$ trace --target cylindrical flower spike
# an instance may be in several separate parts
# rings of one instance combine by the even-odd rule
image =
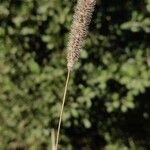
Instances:
[[[92,14],[94,10],[94,6],[96,2],[96,0],[78,0],[77,5],[75,9],[75,13],[73,19],[73,23],[72,23],[70,35],[67,50],[67,58],[68,64],[67,62],[68,73],[66,82],[65,89],[62,102],[61,110],[59,120],[57,133],[56,140],[56,145],[55,149],[57,150],[58,148],[59,135],[60,131],[63,114],[64,106],[66,98],[67,89],[70,75],[70,73],[72,70],[75,63],[78,59],[80,51],[84,43],[85,38],[87,34],[89,23],[90,23]]]
[[[67,66],[69,71],[71,71],[72,70],[75,63],[78,59],[79,57],[80,51],[84,43],[84,41],[87,35],[88,31],[88,27],[90,23],[93,11],[94,11],[94,7],[96,2],[96,0],[78,0],[73,19],[73,22],[71,28],[69,40],[67,50]]]

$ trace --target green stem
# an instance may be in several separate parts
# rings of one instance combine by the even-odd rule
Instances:
[[[60,132],[61,124],[63,115],[64,105],[65,103],[67,90],[69,81],[70,73],[70,71],[68,71],[68,73],[65,87],[64,92],[62,103],[60,114],[58,126],[56,140],[56,145],[55,150],[59,149],[58,148],[58,145]]]

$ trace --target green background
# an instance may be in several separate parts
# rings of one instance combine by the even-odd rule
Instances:
[[[150,36],[150,0],[97,0],[97,4],[89,30],[90,31],[78,62],[71,76],[61,131],[60,146],[61,150],[150,150],[150,46],[149,42]],[[67,73],[66,64],[66,54],[65,50],[67,43],[74,7],[77,0],[0,0],[0,150],[51,150],[51,133],[52,129],[57,129],[58,120],[66,77]]]

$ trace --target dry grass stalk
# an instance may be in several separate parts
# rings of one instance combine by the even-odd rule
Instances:
[[[55,150],[55,134],[54,129],[52,129],[51,134],[51,144],[52,150]]]
[[[69,40],[67,48],[67,61],[68,75],[67,77],[65,89],[63,99],[60,115],[58,127],[56,139],[56,150],[58,149],[58,146],[59,136],[61,124],[63,113],[64,106],[66,97],[67,90],[70,74],[76,61],[77,61],[79,57],[80,51],[83,45],[88,32],[88,26],[89,26],[96,1],[97,0],[78,0],[75,10],[75,12],[73,18],[73,22],[71,28],[70,37],[69,35]]]

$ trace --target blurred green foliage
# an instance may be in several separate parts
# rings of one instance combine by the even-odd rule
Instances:
[[[150,47],[149,42],[150,36],[150,0],[111,0],[97,0],[97,5],[90,28],[90,32],[85,45],[85,49],[82,51],[80,60],[72,74],[69,87],[67,101],[64,114],[60,145],[62,150],[98,150],[102,149],[109,150],[150,150],[150,100]],[[72,19],[73,9],[76,1],[64,0],[0,0],[0,150],[47,150],[51,149],[50,133],[52,129],[57,127],[59,113],[66,75],[66,63],[65,48]]]

